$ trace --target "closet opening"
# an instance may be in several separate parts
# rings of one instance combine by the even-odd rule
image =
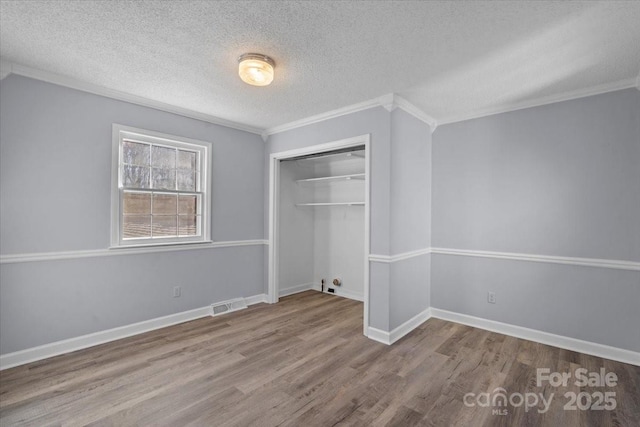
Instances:
[[[270,172],[269,187],[269,280],[268,299],[270,303],[278,302],[279,297],[309,290],[332,294],[337,298],[347,298],[363,301],[363,333],[367,335],[369,312],[369,165],[369,134],[339,141],[271,154],[269,165]]]

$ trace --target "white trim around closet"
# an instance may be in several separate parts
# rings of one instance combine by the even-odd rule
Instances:
[[[364,263],[363,320],[363,334],[367,336],[369,328],[369,262],[370,238],[370,134],[362,135],[322,144],[315,145],[269,154],[269,206],[268,237],[268,288],[267,299],[269,303],[277,303],[279,296],[278,250],[277,238],[278,234],[279,214],[277,200],[279,200],[279,181],[280,161],[291,158],[340,149],[365,145],[365,182],[364,225],[365,229],[364,238]]]

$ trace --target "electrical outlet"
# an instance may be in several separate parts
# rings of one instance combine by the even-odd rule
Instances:
[[[179,286],[175,286],[173,289],[173,297],[176,298],[181,296],[181,287]]]
[[[331,288],[328,288],[327,291],[329,293],[335,293],[335,289]]]
[[[496,296],[495,292],[488,292],[487,297],[487,299],[488,303],[495,304],[496,302]]]

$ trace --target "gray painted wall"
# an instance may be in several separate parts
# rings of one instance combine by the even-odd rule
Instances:
[[[112,123],[213,142],[212,204],[212,237],[214,241],[263,239],[263,210],[264,142],[256,135],[11,74],[0,82],[0,234],[0,250],[3,255],[41,252],[106,249],[110,242],[110,199]],[[0,280],[0,350],[2,354],[63,339],[191,309],[234,297],[261,294],[264,288],[264,246],[257,246],[58,261],[2,264]],[[183,297],[173,299],[170,290],[175,285],[183,286]]]
[[[390,238],[391,254],[397,254],[426,248],[430,246],[431,204],[431,159],[432,139],[429,126],[401,109],[395,109],[391,114],[391,234]]]
[[[0,269],[0,347],[3,354],[57,341],[206,306],[212,303],[239,297],[246,297],[262,293],[263,245],[260,245],[147,254],[114,256],[38,262],[3,264]],[[172,298],[172,287],[182,285],[182,297]]]
[[[431,299],[431,256],[427,254],[395,262],[391,264],[390,274],[389,295],[389,331],[393,330],[405,322],[429,308]]]
[[[114,123],[206,141],[213,143],[212,194],[212,240],[217,241],[251,239],[262,239],[263,233],[262,187],[264,144],[258,135],[216,125],[19,76],[11,75],[1,81],[0,109],[2,124],[0,131],[1,151],[0,188],[3,200],[0,222],[1,239],[0,250],[3,255],[9,254],[107,248],[110,243],[111,128]],[[78,227],[82,232],[68,233]]]
[[[640,91],[633,89],[611,93],[496,115],[439,127],[434,133],[433,188],[433,246],[439,247],[580,257],[640,261],[640,119]]]
[[[640,315],[638,309],[640,298],[640,272],[556,264],[433,254],[432,259],[432,303],[433,307],[547,332],[559,335],[636,351],[640,351]],[[497,304],[487,304],[487,290],[496,292]]]
[[[391,165],[390,246],[392,255],[423,249],[430,247],[431,203],[431,153],[432,145],[430,127],[401,109],[395,109],[391,114]],[[390,263],[389,326],[391,331],[430,306],[430,255],[426,254],[417,257]]]
[[[640,261],[640,91],[630,89],[442,126],[433,135],[433,203],[432,246],[447,248]],[[438,308],[632,350],[640,350],[640,312],[636,309],[640,296],[640,272],[501,260],[474,259],[458,256],[432,255],[432,306]],[[497,305],[487,305],[486,291],[497,292]]]

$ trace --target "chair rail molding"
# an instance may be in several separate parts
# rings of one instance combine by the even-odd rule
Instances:
[[[521,261],[549,263],[604,268],[617,269],[635,271],[640,271],[640,262],[621,260],[557,256],[504,252],[458,249],[448,248],[430,247],[393,255],[369,254],[368,258],[370,262],[387,263],[393,263],[419,256],[429,254],[460,256],[488,258]]]
[[[457,249],[431,247],[431,254],[489,258],[535,262],[550,263],[572,265],[590,267],[595,267],[636,271],[640,271],[640,262],[636,262],[623,260],[603,259],[572,257],[517,253]]]
[[[217,242],[197,243],[182,244],[158,246],[141,246],[125,248],[68,251],[37,253],[2,255],[0,257],[0,264],[5,264],[31,262],[48,261],[71,259],[112,256],[131,255],[164,252],[170,252],[190,250],[196,250],[245,246],[268,245],[268,240],[257,239],[255,240],[221,241]]]

